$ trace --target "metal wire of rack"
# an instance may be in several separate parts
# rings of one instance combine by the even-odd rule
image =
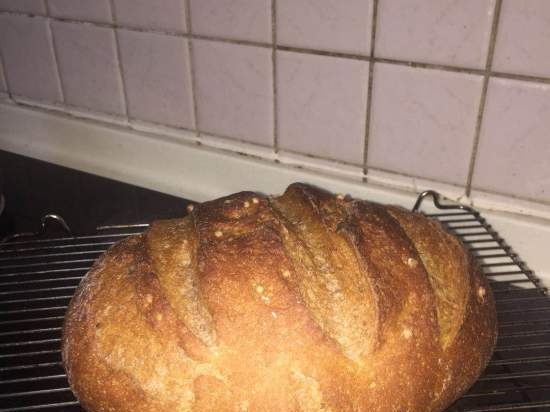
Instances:
[[[127,236],[142,232],[148,224],[99,227],[95,233],[84,235],[10,241],[0,246],[0,412],[33,411],[37,410],[74,412],[82,410],[70,389],[61,363],[60,338],[62,324],[67,305],[81,279],[96,259],[114,243]],[[489,280],[496,299],[499,322],[499,337],[494,355],[487,369],[468,393],[451,406],[447,411],[476,412],[503,411],[550,411],[550,300],[544,287],[536,276],[477,211],[460,205],[442,204],[436,192],[424,192],[413,209],[418,210],[427,197],[432,196],[437,211],[426,215],[441,222],[447,229],[456,234],[479,262]]]

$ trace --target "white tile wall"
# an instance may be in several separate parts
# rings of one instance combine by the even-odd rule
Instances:
[[[109,0],[96,0],[92,1],[88,0],[47,0],[49,13],[52,16],[63,18],[99,22],[112,23],[112,15]]]
[[[273,102],[271,49],[202,40],[193,40],[193,46],[195,63],[198,127],[202,131],[240,139],[258,144],[269,145],[273,143]]]
[[[495,0],[390,0],[379,2],[378,21],[376,37],[376,54],[381,57],[430,63],[479,68],[485,67]]]
[[[277,0],[277,39],[279,44],[284,45],[324,50],[362,54],[369,54],[370,50],[371,27],[372,23],[372,0],[318,0],[314,1],[308,0]]]
[[[290,150],[319,157],[333,159],[355,164],[361,164],[363,159],[363,150],[365,130],[366,96],[368,80],[368,62],[363,61],[282,51],[278,53],[277,59],[278,65],[277,74],[279,146],[282,150]]]
[[[271,13],[271,0],[190,0],[192,30],[195,34],[242,40],[270,43],[272,36]]]
[[[31,17],[16,15],[0,14],[0,50],[2,54],[6,75],[10,90],[14,94],[45,101],[58,102],[62,100],[62,96],[56,72],[55,61],[50,33],[47,19],[40,17]]]
[[[58,59],[59,70],[61,77],[65,100],[68,104],[106,113],[121,115],[125,113],[125,108],[116,48],[114,30],[110,28],[100,27],[88,24],[54,21],[52,25]]]
[[[183,32],[187,30],[186,22],[185,1],[181,0],[113,0],[115,19],[118,24],[124,26],[137,27],[147,29]]]
[[[473,183],[474,188],[541,201],[550,202],[550,84],[542,84],[506,79],[491,79],[489,86],[483,124],[481,132]]]
[[[498,71],[550,77],[550,2],[546,0],[534,0],[512,1],[507,0],[503,2],[495,52],[493,67]]]
[[[467,180],[470,155],[472,149],[476,119],[482,86],[482,77],[461,73],[455,73],[387,64],[376,64],[374,74],[374,82],[371,130],[369,140],[368,164],[372,167],[464,186]]]
[[[0,0],[0,11],[8,11],[29,13],[36,14],[45,14],[45,6],[43,0]]]
[[[139,32],[127,30],[119,30],[119,40],[122,66],[128,102],[128,112],[130,117],[178,127],[191,128],[195,127],[194,121],[190,72],[187,40],[180,37],[160,35],[155,33]]]
[[[310,169],[368,179],[402,188],[436,187],[450,194],[486,191],[549,204],[548,135],[550,72],[550,3],[545,0],[275,0],[18,0],[0,0],[0,51],[6,80],[17,104],[55,104],[56,109],[89,116],[117,115],[105,118],[120,125],[147,127],[148,132],[190,137],[190,141]],[[52,44],[51,27],[56,35]]]

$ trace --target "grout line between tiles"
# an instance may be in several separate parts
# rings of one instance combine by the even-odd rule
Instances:
[[[65,92],[63,84],[59,67],[59,60],[56,40],[52,29],[52,18],[50,17],[49,6],[47,1],[43,2],[46,14],[48,34],[50,38],[52,46],[53,56],[55,68],[55,73],[59,86],[59,90],[62,103],[65,103]]]
[[[106,28],[127,30],[132,31],[159,34],[177,37],[192,38],[202,40],[216,41],[241,45],[268,48],[272,48],[272,44],[256,41],[234,39],[208,35],[186,33],[182,31],[157,29],[128,25],[120,25],[117,23],[112,23],[92,21],[82,20],[66,17],[48,16],[52,20],[69,23],[83,24]],[[35,14],[22,12],[6,11],[0,11],[0,15],[10,15],[28,17],[48,17],[40,14]]]
[[[422,176],[414,175],[403,172],[397,171],[393,169],[388,169],[383,167],[373,166],[368,169],[374,172],[380,172],[385,173],[389,175],[393,175],[398,176],[402,178],[416,179],[423,180],[428,180],[453,186],[460,187],[464,187],[457,184],[454,184],[447,182],[442,181],[435,178],[430,178]]]
[[[428,188],[434,189],[441,192],[445,196],[450,196],[456,199],[462,198],[465,194],[465,186],[460,184],[446,181],[433,177],[417,176],[402,172],[397,172],[394,170],[377,167],[370,167],[369,170],[371,174],[369,178],[369,183],[404,189],[417,193],[422,192]],[[453,190],[455,194],[448,193],[448,190]],[[386,176],[376,175],[377,172]],[[440,186],[434,188],[433,185]]]
[[[490,75],[491,77],[522,81],[533,82],[539,83],[550,84],[550,78],[546,78],[542,77],[529,75],[517,74],[498,72],[491,71]]]
[[[253,142],[236,137],[217,133],[204,131],[203,134],[207,137],[212,137],[220,139],[223,139],[232,142],[244,144],[254,148],[261,149],[272,149],[272,145],[266,145],[258,143]]]
[[[362,166],[359,162],[357,164],[336,159],[332,158],[315,155],[309,154],[304,152],[300,152],[296,150],[288,149],[283,149],[281,152],[291,154],[298,155],[304,158],[308,158],[314,160],[326,161],[330,162],[344,166],[350,167],[361,168],[362,170]]]
[[[273,114],[273,150],[276,155],[279,151],[278,124],[278,101],[277,78],[277,0],[271,0],[271,12],[272,44],[272,70]]]
[[[13,94],[12,99],[15,104],[24,106],[24,107],[44,109],[59,114],[64,114],[75,118],[92,120],[97,121],[101,118],[103,123],[118,126],[122,123],[127,124],[128,120],[127,117],[117,113],[98,111],[84,107],[68,103],[54,102],[48,100],[31,98],[21,95]],[[105,117],[109,118],[109,120],[102,119]]]
[[[190,0],[185,0],[184,6],[185,10],[186,26],[189,37],[187,41],[187,47],[189,62],[188,62],[191,85],[190,85],[192,101],[193,118],[195,127],[195,134],[199,139],[202,133],[199,123],[198,104],[196,93],[197,93],[197,85],[195,69],[195,58],[192,31],[191,7]]]
[[[420,62],[400,60],[398,59],[384,58],[378,57],[374,59],[377,63],[382,63],[391,64],[410,67],[413,68],[419,68],[431,70],[447,71],[452,72],[469,74],[476,75],[484,75],[486,70],[479,69],[469,68],[454,66],[439,64]]]
[[[302,53],[316,55],[342,58],[380,63],[385,63],[418,68],[470,74],[485,76],[488,70],[440,64],[402,60],[397,59],[377,57],[371,58],[370,56],[348,53],[279,45],[276,45],[276,50]],[[142,32],[146,32],[193,39],[212,41],[248,46],[252,46],[272,49],[273,45],[269,43],[234,39],[174,31],[152,29],[133,26],[120,26],[116,24],[86,21],[76,19],[55,17],[49,16],[50,20],[83,24],[88,24],[103,27]],[[489,75],[495,77],[532,82],[550,84],[550,77],[536,76],[502,72],[493,72],[490,70]],[[40,16],[44,15],[30,13],[6,11],[0,11],[0,14],[15,15],[31,17]]]
[[[210,41],[215,41],[245,46],[250,46],[266,48],[271,49],[272,45],[268,43],[259,42],[247,40],[241,40],[237,39],[225,38],[215,36],[198,34],[183,34],[183,36],[187,36],[194,39]]]
[[[365,55],[359,55],[342,52],[330,51],[326,50],[312,49],[283,45],[277,45],[277,50],[284,51],[322,56],[344,58],[354,60],[368,61],[372,60],[369,56]]]
[[[475,170],[475,166],[479,144],[481,130],[486,103],[489,80],[491,76],[491,72],[492,64],[496,43],[502,0],[496,0],[495,5],[487,56],[479,105],[474,134],[474,138],[469,166],[467,179],[465,188],[466,192],[466,196],[470,196],[473,176]]]
[[[477,192],[481,194],[489,195],[498,196],[524,201],[546,206],[550,206],[550,201],[548,200],[538,199],[527,196],[519,196],[512,193],[509,193],[488,189],[472,187],[472,190]]]
[[[196,129],[192,129],[179,126],[172,125],[168,125],[148,120],[145,120],[137,118],[129,117],[129,126],[131,130],[137,131],[141,131],[145,129],[152,129],[156,128],[160,130],[159,135],[164,135],[178,133],[189,133],[193,135],[193,140],[197,139]]]
[[[374,76],[374,67],[375,61],[372,60],[369,65],[369,69],[367,89],[366,104],[365,127],[363,154],[363,181],[367,183],[368,161],[368,149],[371,124],[372,100]],[[375,58],[375,45],[378,8],[378,0],[373,0],[372,8],[372,24],[370,36],[370,54],[371,60]]]
[[[118,30],[116,27],[116,20],[117,22],[116,14],[114,6],[114,0],[109,0],[108,4],[110,9],[111,17],[113,21],[113,28],[115,44],[117,64],[117,68],[119,73],[119,79],[121,83],[123,95],[123,102],[124,106],[123,111],[127,119],[129,115],[129,103],[127,92],[127,88],[124,74],[122,64],[119,36]]]

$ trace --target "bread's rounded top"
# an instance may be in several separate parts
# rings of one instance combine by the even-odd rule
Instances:
[[[66,322],[63,352],[71,383],[92,411],[99,399],[125,399],[130,405],[128,388],[137,388],[142,404],[179,406],[175,410],[226,410],[375,411],[392,410],[431,411],[441,407],[470,385],[490,356],[495,337],[495,313],[491,293],[478,293],[488,287],[458,240],[438,224],[417,213],[338,196],[304,184],[292,184],[281,197],[269,197],[246,191],[196,206],[187,218],[153,223],[146,233],[112,248],[88,275],[72,302]],[[118,387],[102,397],[94,393],[98,379],[108,382],[128,376],[131,382],[123,395]]]

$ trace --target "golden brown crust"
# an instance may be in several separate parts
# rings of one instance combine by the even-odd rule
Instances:
[[[281,198],[273,200],[272,207],[282,227],[281,231],[285,252],[292,262],[293,269],[289,278],[296,285],[303,302],[321,329],[340,346],[345,355],[351,359],[360,362],[365,355],[373,351],[378,344],[380,323],[378,297],[369,276],[365,276],[364,266],[354,247],[342,237],[336,227],[332,227],[325,212],[318,201],[323,193],[301,185],[292,185]]]
[[[469,388],[491,357],[497,335],[497,323],[494,299],[490,288],[485,277],[473,259],[466,251],[458,239],[450,234],[437,222],[428,219],[422,215],[410,213],[400,208],[392,207],[387,209],[402,226],[419,251],[421,260],[427,269],[434,289],[438,308],[438,321],[441,330],[440,337],[442,352],[437,361],[439,372],[438,385],[433,389],[436,394],[435,410],[442,409]]]
[[[64,326],[63,358],[71,386],[85,407],[91,411],[334,411],[440,411],[471,385],[488,361],[497,335],[494,302],[486,280],[459,243],[440,226],[418,214],[361,201],[343,199],[307,185],[294,184],[280,198],[268,198],[248,191],[199,205],[188,218],[154,223],[144,235],[131,237],[112,247],[94,266],[80,286],[71,303]]]

